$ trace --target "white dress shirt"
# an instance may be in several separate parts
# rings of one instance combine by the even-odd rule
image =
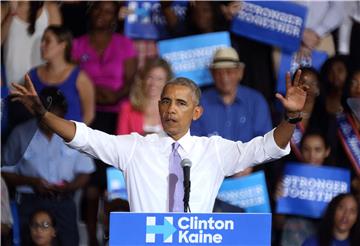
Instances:
[[[123,171],[125,178],[130,206],[130,210],[134,212],[169,212],[168,184],[169,168],[169,159],[171,151],[171,146],[174,140],[166,134],[152,134],[144,137],[136,133],[117,136],[94,130],[76,121],[76,135],[67,145],[87,153]],[[190,178],[191,182],[190,207],[192,212],[208,213],[212,211],[216,196],[224,178],[243,170],[249,166],[282,157],[290,152],[289,144],[285,149],[279,148],[274,141],[273,130],[262,137],[257,137],[247,143],[229,141],[218,136],[206,137],[199,137],[191,136],[189,132],[177,141],[180,145],[178,151],[182,159],[187,158],[192,161]]]

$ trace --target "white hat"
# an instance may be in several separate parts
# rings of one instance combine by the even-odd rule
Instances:
[[[238,54],[234,48],[230,47],[225,47],[217,49],[214,55],[212,63],[209,67],[215,69],[220,68],[233,68],[241,66],[244,66],[244,63],[240,62],[240,60]]]

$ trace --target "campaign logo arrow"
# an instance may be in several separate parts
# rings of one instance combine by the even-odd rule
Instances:
[[[169,222],[167,218],[164,218],[164,222],[163,225],[147,225],[146,228],[146,233],[149,234],[162,234],[163,236],[163,240],[165,241],[177,230],[170,221]]]

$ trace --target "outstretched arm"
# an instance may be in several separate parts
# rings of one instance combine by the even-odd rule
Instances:
[[[23,85],[12,83],[14,90],[11,91],[11,95],[12,101],[20,101],[33,115],[37,116],[39,120],[47,126],[54,132],[68,142],[72,140],[75,136],[76,128],[75,123],[61,118],[52,113],[47,111],[43,105],[37,93],[29,76],[25,74],[25,84]]]
[[[300,76],[302,71],[298,70],[293,81],[291,81],[290,73],[286,73],[286,93],[285,97],[278,93],[277,92],[276,96],[281,102],[285,109],[285,113],[288,118],[296,118],[301,116],[301,112],[304,106],[306,98],[306,92],[308,88],[307,86],[300,82]],[[282,121],[276,128],[274,132],[274,138],[277,145],[282,148],[285,148],[289,142],[293,134],[295,128],[295,124],[290,123],[286,120],[282,120]]]

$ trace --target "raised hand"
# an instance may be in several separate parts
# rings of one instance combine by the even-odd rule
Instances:
[[[302,110],[304,106],[307,94],[306,91],[307,91],[309,87],[300,82],[300,80],[301,70],[298,70],[293,81],[291,81],[291,77],[289,71],[286,75],[286,93],[285,97],[278,93],[276,93],[276,98],[278,98],[281,102],[288,113],[300,113]]]
[[[11,92],[10,96],[12,101],[20,101],[31,113],[39,118],[43,117],[47,111],[43,105],[38,95],[28,74],[26,74],[25,77],[25,83],[24,85],[20,85],[15,83],[11,83],[14,88]]]

